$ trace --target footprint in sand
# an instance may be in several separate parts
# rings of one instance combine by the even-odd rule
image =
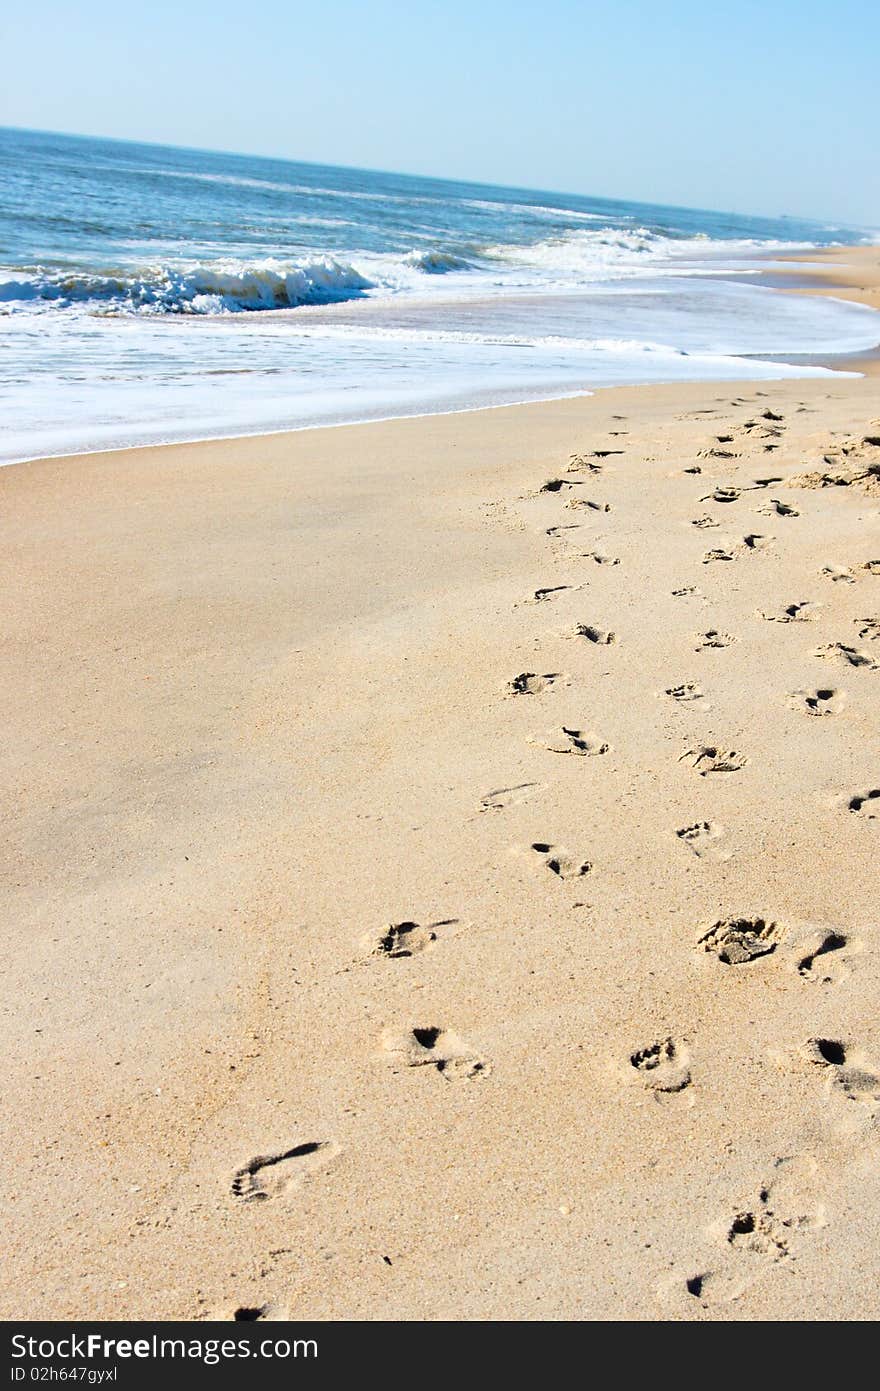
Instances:
[[[701,687],[697,683],[691,682],[687,682],[665,689],[665,694],[678,701],[685,702],[699,700],[704,698],[704,693]]]
[[[725,965],[735,966],[745,964],[775,951],[783,936],[783,931],[779,924],[763,917],[743,918],[720,919],[699,934],[697,941],[698,948],[707,953],[713,954]]]
[[[859,1050],[840,1040],[824,1038],[811,1038],[801,1047],[800,1054],[804,1060],[824,1072],[828,1094],[837,1094],[868,1107],[873,1114],[880,1103],[880,1076],[866,1064],[864,1054]]]
[[[880,639],[880,620],[868,618],[854,620],[858,627],[858,637],[873,641]]]
[[[823,577],[827,578],[834,582],[851,584],[855,582],[855,575],[850,567],[829,564],[823,567],[820,573]]]
[[[399,1034],[385,1036],[381,1044],[390,1061],[412,1068],[429,1067],[448,1080],[465,1080],[488,1074],[488,1064],[453,1032],[435,1025],[418,1025],[409,1028]]]
[[[703,597],[702,592],[697,586],[685,586],[671,591],[672,597]]]
[[[788,604],[778,611],[773,613],[769,613],[762,610],[758,611],[761,618],[767,621],[784,623],[813,621],[820,611],[821,606],[809,601],[802,601]]]
[[[706,552],[703,557],[702,563],[705,565],[722,562],[732,562],[735,558],[735,552],[733,547],[728,549],[720,547],[716,547]]]
[[[569,471],[586,471],[597,474],[603,472],[605,467],[602,461],[609,457],[624,456],[625,450],[621,448],[610,448],[606,449],[598,449],[589,454],[576,454],[571,456],[569,462]],[[620,435],[628,433],[619,431],[610,433]]]
[[[788,703],[795,709],[812,716],[821,717],[839,714],[846,703],[845,692],[829,687],[792,692],[787,698]]]
[[[556,538],[563,532],[581,528],[581,524],[573,524],[567,524],[555,525],[547,528],[545,534],[550,537]]]
[[[876,661],[868,652],[843,643],[838,642],[825,645],[815,650],[814,655],[827,660],[833,660],[852,667],[873,671],[880,669],[880,662]]]
[[[507,690],[510,695],[535,695],[551,688],[559,682],[567,683],[561,672],[539,674],[530,672],[524,672],[517,675],[512,681],[508,683]]]
[[[880,819],[880,788],[874,788],[862,793],[857,794],[845,800],[849,812],[859,815],[867,819]]]
[[[596,551],[590,551],[583,554],[581,558],[588,559],[601,566],[615,566],[620,563],[619,558],[610,556]]]
[[[542,784],[535,782],[529,782],[509,787],[496,789],[489,792],[481,798],[480,811],[500,811],[510,806],[522,804],[535,792],[542,789]]]
[[[710,820],[704,820],[676,830],[676,835],[697,857],[722,862],[730,858],[731,852],[723,848],[721,843],[726,835],[724,827]]]
[[[597,512],[610,513],[613,509],[611,504],[598,502],[593,499],[589,499],[582,497],[573,497],[565,505],[570,508],[580,508],[584,507]]]
[[[408,958],[427,950],[437,941],[437,929],[457,924],[458,919],[447,919],[424,925],[411,921],[385,924],[378,932],[367,936],[364,940],[364,947],[370,956],[398,959]]]
[[[593,644],[602,645],[611,645],[618,642],[615,632],[603,630],[593,625],[579,624],[575,630],[575,636],[582,637]]]
[[[600,740],[597,736],[584,730],[564,726],[546,735],[533,736],[530,742],[538,744],[555,753],[583,756],[597,756],[606,754],[610,747],[609,743]]]
[[[532,599],[526,602],[540,603],[546,602],[562,592],[583,587],[564,584],[563,585],[549,586],[537,589],[533,594]]]
[[[733,750],[728,750],[715,746],[700,746],[687,751],[679,757],[679,762],[686,762],[702,776],[734,774],[742,770],[749,761],[745,756]]]
[[[757,509],[760,515],[778,516],[788,518],[798,517],[800,514],[798,510],[791,506],[777,499],[771,499],[768,504]]]
[[[712,529],[720,527],[720,523],[709,515],[707,514],[692,520],[691,525],[700,529]]]
[[[720,649],[728,647],[738,640],[735,636],[718,630],[707,630],[706,632],[694,635],[699,639],[695,652],[707,649]]]
[[[694,1298],[705,1306],[734,1302],[774,1266],[795,1256],[804,1239],[827,1225],[826,1211],[821,1196],[819,1165],[809,1156],[793,1155],[775,1159],[771,1175],[748,1204],[710,1226],[705,1234],[716,1252],[702,1265],[664,1279],[658,1292],[665,1301],[676,1300],[682,1308]]]
[[[255,1156],[235,1172],[231,1185],[231,1195],[242,1202],[262,1201],[282,1196],[298,1186],[301,1181],[320,1167],[315,1158],[320,1155],[322,1164],[337,1148],[326,1141],[313,1141],[300,1144],[285,1150]]]
[[[539,490],[540,493],[556,493],[560,492],[565,488],[571,488],[584,485],[582,480],[575,480],[564,478],[554,478],[546,481]]]
[[[806,925],[798,934],[791,950],[793,969],[804,979],[814,983],[825,984],[837,983],[848,974],[848,956],[862,951],[861,942],[852,941],[842,932],[835,928]]]
[[[738,452],[716,445],[698,451],[698,458],[716,458],[728,460],[741,457]],[[732,437],[717,437],[726,441]]]
[[[692,1081],[687,1044],[669,1037],[665,1037],[633,1052],[629,1058],[629,1063],[640,1081],[652,1092],[662,1095],[680,1094]]]
[[[590,861],[581,859],[572,855],[563,847],[544,842],[536,842],[531,844],[531,849],[539,855],[547,868],[561,879],[574,879],[584,877],[592,871],[593,866]]]
[[[741,490],[736,487],[716,487],[711,493],[700,498],[700,502],[713,501],[723,504],[727,504],[737,501],[741,494]]]

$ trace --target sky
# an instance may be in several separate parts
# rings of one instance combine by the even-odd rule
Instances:
[[[704,0],[405,0],[153,0],[147,8],[106,0],[33,0],[28,6],[8,6],[0,24],[0,49],[5,56],[0,94],[0,125],[113,137],[599,196],[774,216],[785,213],[880,229],[880,118],[876,94],[880,51],[880,2],[869,0],[739,0],[726,5]]]

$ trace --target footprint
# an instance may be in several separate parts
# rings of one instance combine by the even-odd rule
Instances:
[[[852,570],[848,567],[829,564],[823,567],[819,574],[835,582],[841,582],[849,584],[855,583],[855,576]]]
[[[610,513],[613,509],[610,503],[600,503],[594,500],[581,497],[574,497],[567,502],[566,506],[572,508],[578,508],[585,507],[596,512]]]
[[[436,928],[452,925],[458,920],[450,919],[424,926],[410,920],[386,925],[378,933],[366,938],[364,944],[370,955],[395,959],[408,958],[429,948],[437,939]]]
[[[572,585],[565,585],[551,586],[540,588],[534,591],[532,602],[540,603],[545,602],[561,592],[572,589]]]
[[[760,514],[765,515],[774,515],[787,518],[798,517],[800,514],[798,510],[791,506],[777,499],[771,499],[769,503],[761,508],[757,509]]]
[[[608,645],[615,644],[618,640],[614,632],[603,630],[593,625],[578,624],[574,635],[585,638],[592,643],[602,645]]]
[[[720,562],[732,562],[735,558],[735,554],[733,549],[726,549],[718,547],[710,550],[704,554],[702,562],[705,565]]]
[[[721,749],[715,746],[701,746],[686,752],[678,758],[680,762],[687,761],[702,777],[714,774],[730,774],[738,772],[747,765],[749,759],[735,751]]]
[[[725,861],[730,858],[730,852],[721,848],[719,842],[724,839],[726,833],[721,825],[712,821],[701,821],[675,831],[676,835],[697,857],[721,861]]]
[[[563,880],[584,877],[592,871],[593,867],[591,862],[574,857],[562,847],[542,842],[536,842],[531,845],[532,850],[543,857],[543,861],[547,868]]]
[[[699,499],[703,502],[711,500],[720,503],[725,504],[734,502],[740,497],[741,493],[740,489],[736,487],[716,487],[711,493]]]
[[[692,1081],[686,1043],[674,1041],[670,1036],[632,1053],[629,1060],[631,1066],[650,1090],[662,1094],[672,1094],[682,1092]]]
[[[716,922],[699,936],[697,945],[704,951],[716,955],[720,961],[727,965],[741,965],[773,952],[781,940],[782,932],[778,924],[762,917],[722,919]]]
[[[720,527],[720,523],[709,515],[707,514],[691,521],[691,525],[700,529],[711,529]]]
[[[716,630],[708,630],[704,633],[695,635],[700,639],[695,650],[698,651],[706,649],[719,649],[728,647],[738,640],[735,636]]]
[[[792,707],[812,716],[828,716],[838,714],[843,709],[845,702],[845,693],[833,688],[818,688],[814,690],[802,690],[791,693],[787,698],[789,703]]]
[[[563,478],[555,478],[546,481],[541,487],[539,491],[542,493],[558,493],[564,488],[570,488],[578,486],[584,486],[582,480],[574,480]]]
[[[826,1075],[826,1086],[829,1093],[840,1093],[848,1100],[855,1101],[874,1109],[880,1101],[880,1077],[865,1064],[864,1054],[843,1041],[824,1038],[810,1038],[801,1048],[801,1055],[807,1062],[824,1070]]]
[[[690,702],[705,699],[705,694],[702,689],[697,683],[687,682],[666,689],[665,694],[679,702]]]
[[[551,537],[558,537],[562,532],[575,529],[580,529],[580,524],[567,524],[555,525],[547,528],[545,534]]]
[[[619,558],[613,557],[595,551],[584,553],[582,558],[593,560],[597,564],[602,566],[609,565],[614,566],[620,563]]]
[[[854,620],[859,626],[858,637],[874,641],[880,639],[880,620],[867,618]]]
[[[659,1292],[667,1298],[679,1296],[682,1304],[694,1297],[705,1306],[735,1302],[774,1265],[793,1256],[805,1237],[827,1225],[825,1207],[817,1198],[819,1166],[811,1157],[794,1155],[776,1159],[771,1177],[760,1189],[751,1203],[711,1226],[707,1234],[717,1249],[717,1257],[706,1266],[666,1280]]]
[[[480,811],[499,811],[513,805],[518,805],[526,801],[533,792],[541,788],[542,784],[535,782],[529,782],[509,787],[492,790],[481,798]]]
[[[838,930],[818,926],[796,943],[794,965],[797,972],[801,977],[814,982],[826,984],[839,981],[842,971],[842,961],[836,954],[849,947],[853,950],[859,951],[859,944],[851,944],[846,936]]]
[[[597,756],[606,754],[610,747],[608,743],[601,741],[593,734],[576,728],[562,727],[559,731],[555,731],[547,736],[533,738],[531,742],[541,744],[553,753],[570,754],[581,756]]]
[[[510,695],[534,695],[552,687],[555,683],[561,679],[562,674],[557,672],[540,674],[529,672],[524,672],[517,675],[507,686]]]
[[[687,586],[671,591],[672,597],[702,597],[702,592],[697,586]]]
[[[835,660],[855,668],[861,668],[874,671],[880,669],[880,662],[876,661],[867,653],[861,650],[843,643],[837,642],[816,649],[814,655],[827,660]]]
[[[874,788],[864,793],[853,796],[847,802],[847,809],[852,813],[860,814],[867,819],[880,819],[880,788]]]
[[[776,613],[770,613],[759,611],[760,617],[767,621],[781,622],[783,623],[813,621],[820,611],[820,606],[810,601],[803,601],[789,604]]]
[[[488,1073],[489,1069],[485,1060],[480,1057],[452,1031],[433,1025],[411,1026],[401,1034],[386,1036],[383,1040],[383,1049],[393,1061],[399,1061],[408,1067],[430,1067],[449,1080],[471,1079]]]
[[[743,537],[743,543],[747,549],[755,551],[761,551],[769,548],[775,540],[775,537],[761,534],[753,534],[748,534]]]
[[[287,1150],[254,1157],[236,1171],[232,1179],[231,1190],[233,1196],[243,1202],[261,1201],[280,1196],[297,1185],[304,1175],[314,1169],[314,1164],[308,1165],[301,1162],[329,1149],[327,1141],[302,1143]]]

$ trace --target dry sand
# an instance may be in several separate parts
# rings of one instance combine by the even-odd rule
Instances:
[[[399,1319],[867,1319],[880,1313],[880,940],[875,876],[880,813],[880,504],[877,377],[605,390],[588,399],[383,424],[39,462],[0,470],[4,498],[5,960],[11,991],[3,1029],[6,1107],[3,1312],[7,1317],[230,1318],[239,1307],[273,1317]]]

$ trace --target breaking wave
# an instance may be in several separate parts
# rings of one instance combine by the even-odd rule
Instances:
[[[0,301],[9,304],[46,301],[62,307],[93,304],[107,312],[131,312],[167,314],[204,314],[262,310],[334,303],[359,297],[374,284],[350,265],[333,259],[321,259],[302,264],[285,265],[276,261],[200,264],[185,268],[159,266],[130,271],[84,272],[48,272],[40,270],[0,283]]]

